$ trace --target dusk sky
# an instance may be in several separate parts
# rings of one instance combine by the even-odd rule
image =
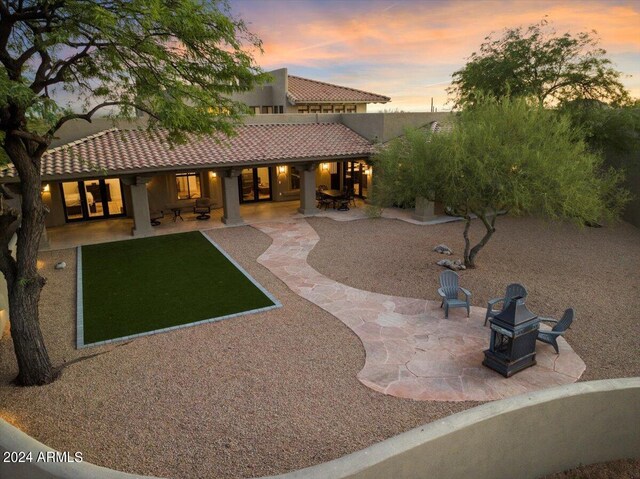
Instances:
[[[596,30],[615,67],[628,76],[622,80],[634,97],[640,97],[640,1],[533,1],[521,0],[483,1],[305,0],[231,0],[232,11],[246,22],[250,31],[263,40],[264,54],[255,56],[258,63],[265,70],[287,67],[291,74],[370,91],[392,97],[392,102],[385,105],[370,105],[369,112],[383,109],[411,111],[429,111],[431,96],[439,110],[448,108],[445,90],[451,80],[451,74],[465,64],[466,58],[479,48],[485,37],[493,31],[500,33],[507,27],[527,26],[547,17],[559,34]]]

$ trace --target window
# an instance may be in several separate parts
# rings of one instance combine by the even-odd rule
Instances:
[[[272,107],[274,108],[274,113],[276,113],[283,114],[284,112],[283,106],[281,105],[280,105]]]
[[[255,114],[260,114],[260,106],[250,106],[249,109]]]
[[[347,105],[346,108],[346,112],[349,113],[356,113],[357,109],[356,105]]]
[[[273,113],[273,108],[270,106],[262,106],[262,114],[269,114]]]
[[[312,105],[309,110],[311,114],[312,113],[320,113],[321,111],[321,109],[319,105]]]
[[[334,108],[334,112],[337,113],[343,113],[344,111],[344,106],[342,105],[336,105]]]
[[[188,173],[182,173],[176,174],[176,182],[178,199],[192,199],[201,197],[200,180],[200,174],[193,172]]]
[[[298,107],[298,113],[308,113],[309,111],[308,106],[300,106],[302,107]]]
[[[322,112],[325,113],[332,113],[333,111],[333,107],[332,105],[322,106]]]
[[[290,189],[292,190],[296,190],[300,189],[300,172],[295,166],[291,166],[290,171]]]

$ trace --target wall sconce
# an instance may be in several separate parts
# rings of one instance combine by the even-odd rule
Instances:
[[[277,166],[278,174],[286,174],[287,168],[285,165]]]
[[[50,186],[48,183],[43,185],[42,190],[43,193],[46,193],[50,192]]]
[[[210,172],[211,179],[212,178],[216,178],[217,176],[217,172]]]
[[[364,170],[365,175],[370,176],[372,172],[372,168],[370,166],[368,167]]]
[[[328,170],[329,172],[329,167],[330,167],[329,163],[321,163],[321,171],[327,172]]]

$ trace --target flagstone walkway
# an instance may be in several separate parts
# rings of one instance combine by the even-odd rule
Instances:
[[[385,295],[356,289],[330,279],[312,268],[305,259],[319,240],[318,235],[306,221],[302,219],[258,224],[253,226],[273,238],[272,244],[257,260],[284,282],[291,290],[335,316],[355,332],[363,343],[366,354],[365,366],[358,374],[358,379],[373,390],[389,395],[417,400],[460,401],[481,401],[494,400],[559,385],[575,382],[585,370],[585,364],[563,338],[559,340],[560,354],[556,355],[551,346],[537,343],[537,365],[523,371],[508,379],[482,365],[483,352],[489,345],[489,328],[483,326],[485,309],[472,306],[470,318],[466,318],[462,309],[452,310],[446,320],[438,302]]]

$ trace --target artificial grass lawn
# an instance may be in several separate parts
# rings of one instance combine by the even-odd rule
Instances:
[[[259,289],[198,231],[180,234],[130,240],[82,247],[84,343],[87,344],[228,315],[273,306],[273,302]]]

